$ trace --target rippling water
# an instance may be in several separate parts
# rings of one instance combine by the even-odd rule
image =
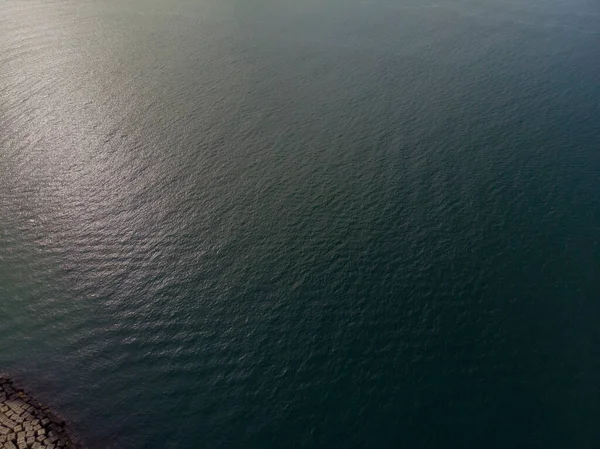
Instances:
[[[481,448],[596,448],[600,439],[600,81],[600,8],[596,1],[358,0],[3,0],[0,4],[0,369],[12,372],[70,420],[90,448],[335,448],[340,447]]]

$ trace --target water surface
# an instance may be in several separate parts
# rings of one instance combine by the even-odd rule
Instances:
[[[4,0],[0,5],[0,369],[10,371],[70,420],[91,449],[408,447],[415,448],[597,448],[600,411],[600,125],[600,9],[596,1],[317,0]]]

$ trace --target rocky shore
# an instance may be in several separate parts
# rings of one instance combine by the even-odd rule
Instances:
[[[50,411],[48,407],[35,400],[31,395],[15,386],[8,377],[0,375],[0,449],[53,449],[64,448],[81,449],[69,434],[65,422]]]

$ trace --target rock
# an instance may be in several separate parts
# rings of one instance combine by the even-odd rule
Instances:
[[[56,449],[60,448],[81,449],[78,445],[73,442],[67,430],[66,423],[59,417],[53,414],[49,407],[38,402],[31,396],[22,390],[15,387],[7,376],[0,374],[0,449],[40,449]]]
[[[7,416],[1,413],[0,414],[0,424],[5,425],[3,426],[7,427],[11,429],[14,429],[17,425],[14,421],[10,420]]]

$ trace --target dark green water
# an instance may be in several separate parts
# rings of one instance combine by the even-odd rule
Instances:
[[[91,449],[228,448],[497,448],[592,449],[600,446],[600,10],[597,1],[354,0],[3,0],[0,4],[0,370],[9,371],[68,418]]]

